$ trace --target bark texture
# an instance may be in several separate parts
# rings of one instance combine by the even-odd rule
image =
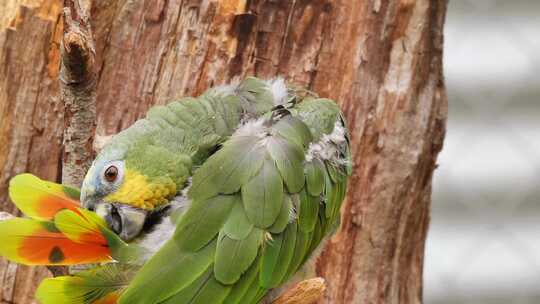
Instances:
[[[323,297],[326,287],[324,279],[320,278],[314,278],[306,280],[300,282],[287,291],[272,303],[275,304],[311,304],[315,303]]]
[[[325,249],[317,264],[318,273],[327,281],[326,303],[420,303],[422,294],[422,269],[424,245],[429,218],[431,179],[444,134],[446,111],[446,101],[442,72],[442,34],[446,0],[370,0],[362,1],[332,0],[135,0],[93,1],[91,6],[91,23],[95,39],[97,100],[97,131],[100,136],[107,136],[127,127],[144,114],[151,105],[160,104],[181,96],[199,94],[208,87],[252,75],[263,77],[284,76],[289,80],[340,102],[351,128],[354,169],[347,200],[342,210],[342,228]],[[7,180],[14,174],[27,171],[48,179],[60,180],[64,118],[58,82],[62,29],[60,0],[6,0],[0,7],[0,209],[15,212],[6,195]],[[1,303],[30,303],[35,285],[47,271],[37,268],[27,268],[0,261]]]
[[[90,167],[94,157],[93,143],[96,123],[96,102],[95,44],[93,39],[89,16],[91,3],[83,0],[64,0],[63,9],[63,35],[61,45],[60,83],[62,100],[64,107],[64,124],[62,179],[62,183],[80,188],[86,172]]]

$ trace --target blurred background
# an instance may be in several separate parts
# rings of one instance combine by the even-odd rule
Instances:
[[[426,249],[424,294],[426,304],[484,304],[511,304],[540,303],[540,36],[540,0],[517,1],[451,0],[446,20],[445,53],[445,71],[449,102],[449,119],[444,148],[439,157],[440,166],[435,175],[431,225]]]

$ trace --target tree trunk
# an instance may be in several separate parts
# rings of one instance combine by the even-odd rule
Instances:
[[[162,104],[181,96],[199,94],[208,87],[252,75],[262,77],[285,76],[287,80],[339,101],[347,117],[351,132],[354,169],[347,200],[342,210],[342,228],[325,249],[317,264],[318,273],[327,279],[327,303],[420,303],[422,296],[422,271],[424,244],[428,224],[432,174],[444,135],[446,112],[446,101],[442,72],[442,34],[446,0],[357,0],[132,0],[94,1],[91,10],[91,22],[96,44],[97,90],[97,134],[109,135],[127,127],[143,115],[151,105]],[[47,179],[60,181],[64,120],[58,79],[62,30],[61,0],[3,0],[0,7],[0,210],[15,212],[6,193],[8,179],[19,172],[30,172]],[[45,269],[22,267],[0,260],[1,303],[30,303],[36,285],[46,273]]]

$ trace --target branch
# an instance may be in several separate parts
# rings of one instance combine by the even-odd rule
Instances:
[[[61,48],[60,82],[61,96],[64,107],[64,129],[63,146],[64,144],[62,171],[62,184],[79,187],[94,158],[93,143],[96,126],[96,107],[95,103],[96,95],[95,46],[89,20],[89,3],[85,0],[64,0],[63,14],[64,26]],[[55,266],[47,266],[54,277],[70,273],[67,267]]]
[[[310,304],[315,303],[319,300],[324,296],[326,289],[325,279],[319,277],[302,281],[297,284],[288,290],[276,300],[272,304]]]
[[[64,30],[61,48],[61,67],[60,72],[61,94],[64,107],[64,120],[65,124],[62,178],[62,183],[74,186],[80,186],[86,172],[89,168],[94,157],[93,144],[96,125],[96,107],[95,103],[96,93],[95,48],[89,21],[89,3],[85,0],[64,0],[63,14],[64,18]]]

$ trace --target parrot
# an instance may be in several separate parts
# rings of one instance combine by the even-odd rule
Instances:
[[[185,97],[167,104],[152,107],[144,117],[116,135],[97,155],[84,179],[80,190],[42,180],[27,173],[12,178],[9,189],[11,199],[28,218],[17,218],[0,223],[0,254],[11,260],[28,265],[64,265],[91,264],[96,266],[69,275],[45,279],[38,288],[36,298],[42,303],[127,303],[131,304],[184,303],[260,303],[267,295],[292,279],[326,238],[336,230],[340,221],[340,209],[346,195],[348,178],[352,173],[349,132],[343,115],[337,103],[307,90],[287,84],[282,77],[267,80],[249,77],[241,81],[208,89],[197,98]]]

